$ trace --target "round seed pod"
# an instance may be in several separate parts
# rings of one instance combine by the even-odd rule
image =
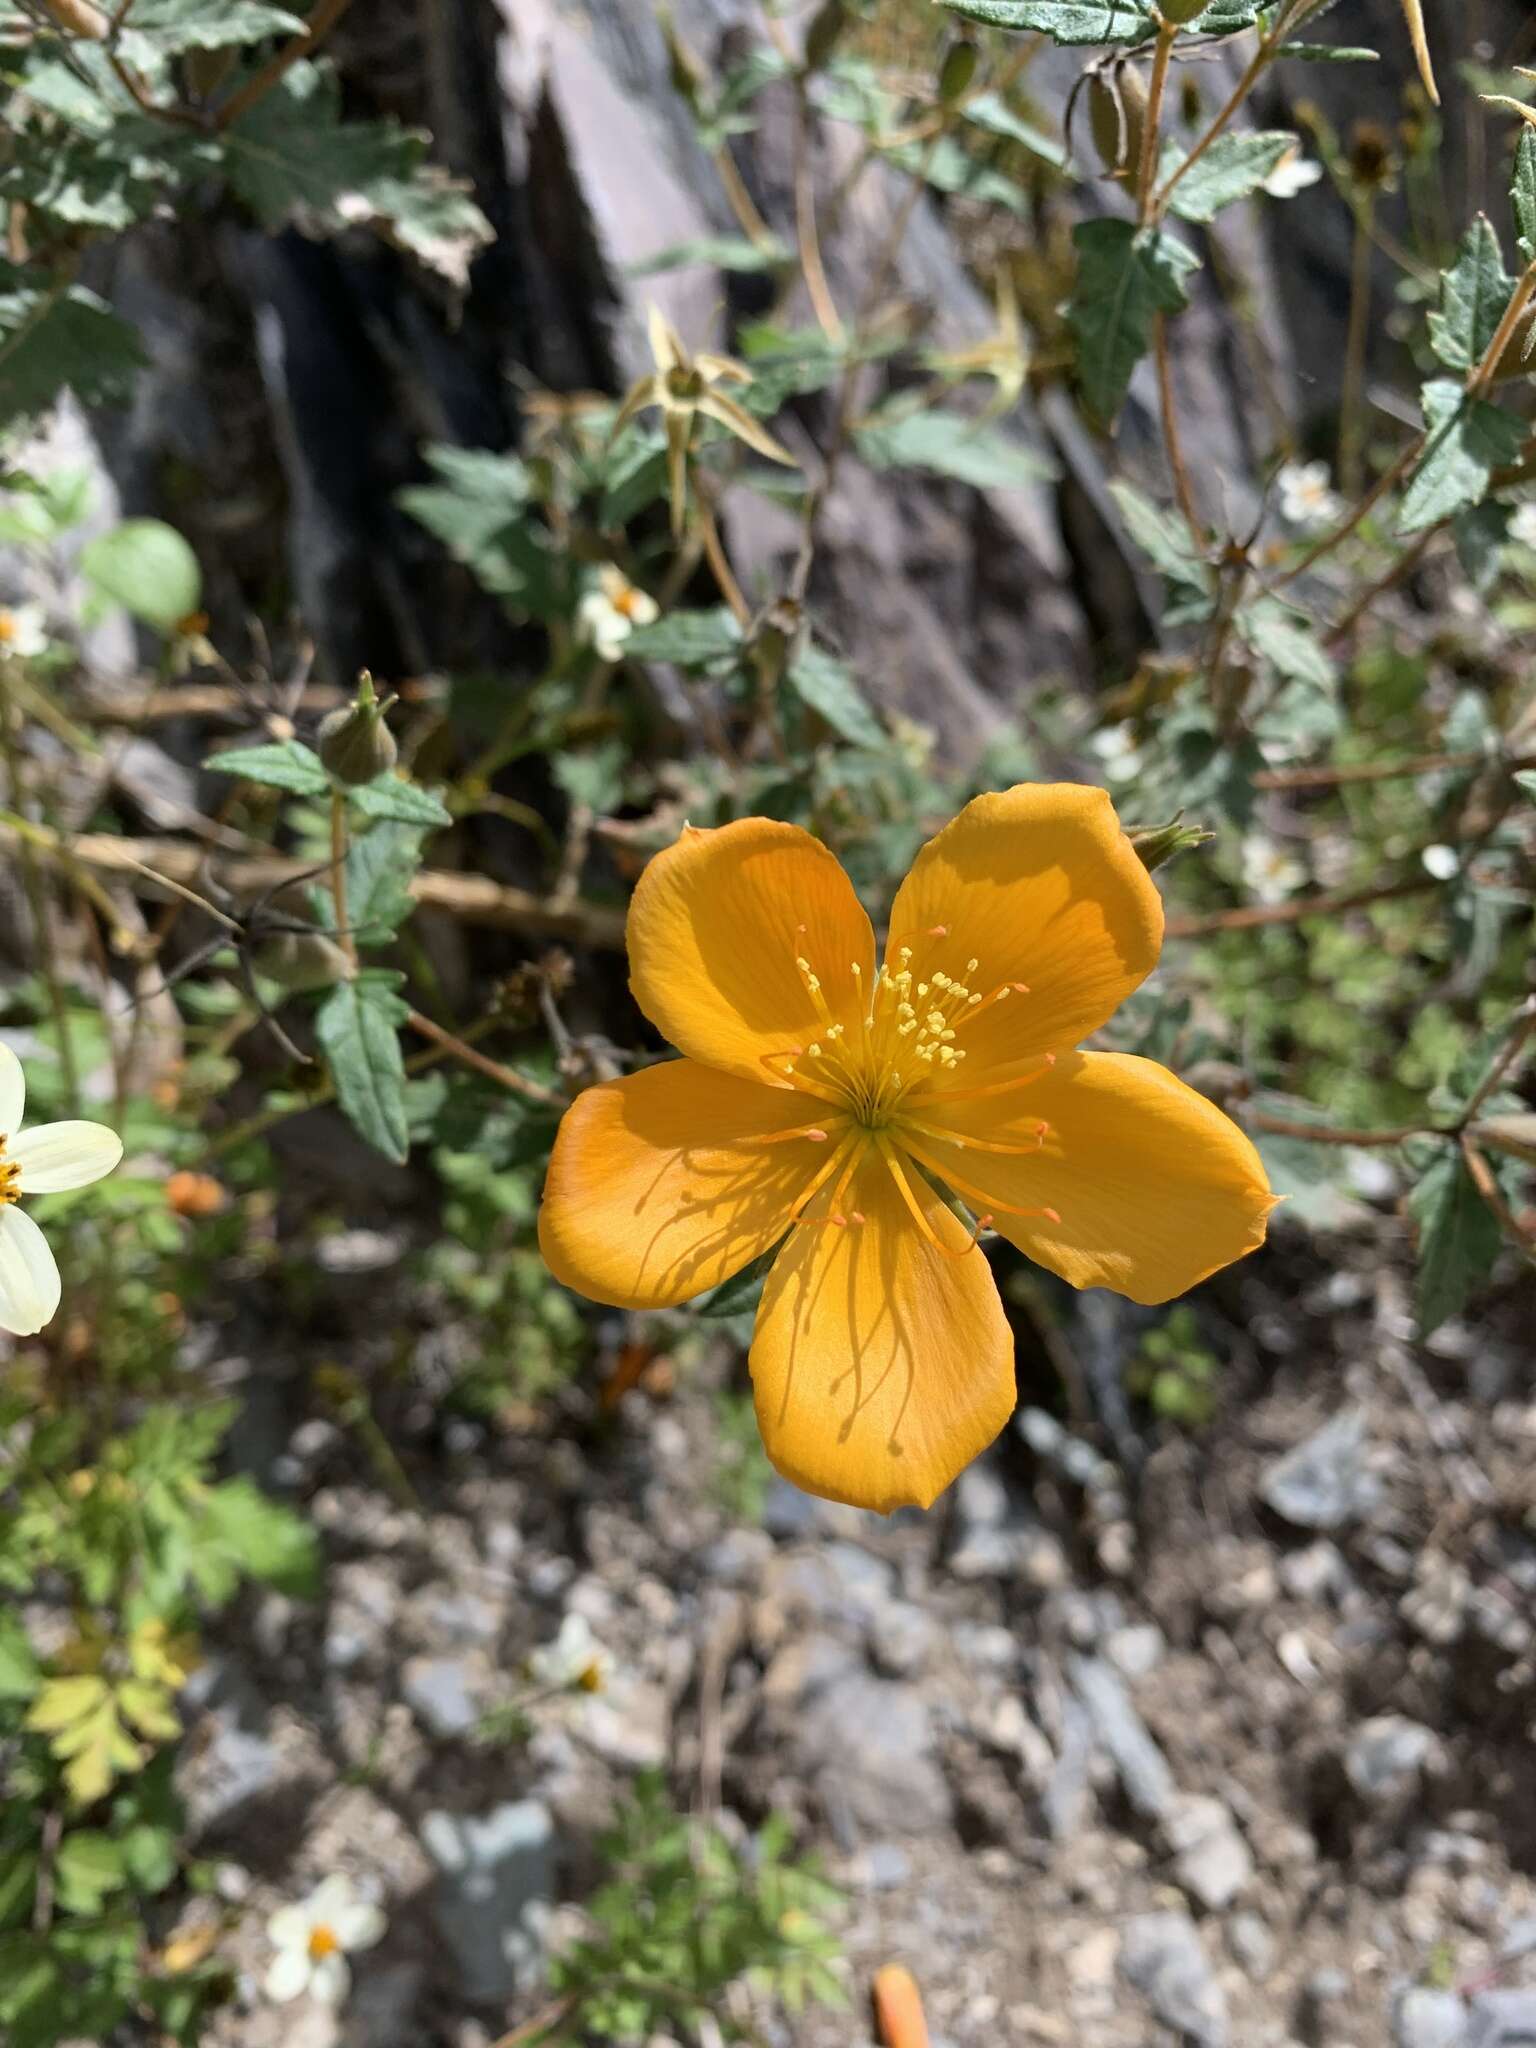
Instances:
[[[1193,21],[1209,7],[1210,0],[1159,0],[1159,9],[1166,23],[1183,27]]]
[[[1089,113],[1092,136],[1105,170],[1136,190],[1147,112],[1147,87],[1140,73],[1130,66],[1122,66],[1111,81],[1096,74],[1089,83]]]
[[[952,105],[962,99],[973,81],[979,61],[979,51],[976,43],[967,38],[960,38],[952,43],[946,53],[939,76],[939,94],[945,105]]]
[[[354,704],[328,714],[319,727],[317,751],[324,767],[336,782],[353,787],[370,783],[394,767],[399,750],[381,715],[388,706],[379,704],[369,674],[363,672]]]

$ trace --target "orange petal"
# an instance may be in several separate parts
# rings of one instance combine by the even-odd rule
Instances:
[[[737,1079],[682,1059],[584,1090],[565,1114],[553,1149],[539,1221],[540,1249],[552,1273],[565,1285],[600,1302],[637,1309],[675,1305],[729,1277],[784,1236],[791,1204],[828,1153],[828,1143],[793,1139],[764,1145],[761,1138],[807,1123],[808,1097]]]
[[[1066,1054],[1049,1074],[1019,1094],[1006,1122],[997,1120],[997,1100],[925,1108],[925,1122],[980,1142],[975,1149],[922,1138],[914,1146],[951,1185],[970,1184],[965,1200],[983,1211],[993,1204],[994,1227],[1032,1258],[1079,1288],[1105,1286],[1146,1305],[1167,1301],[1264,1243],[1267,1217],[1275,1204],[1262,1162],[1248,1137],[1225,1114],[1157,1063],[1131,1055]],[[1061,1220],[1010,1215],[1007,1209],[1054,1208]],[[1029,1149],[1005,1154],[980,1148],[1011,1143]],[[1049,1128],[1037,1148],[1034,1140],[1042,1118]]]
[[[765,1079],[763,1056],[814,1041],[823,1021],[796,961],[804,957],[819,978],[833,1017],[854,1012],[854,961],[869,984],[874,958],[873,930],[841,866],[825,846],[798,827],[753,817],[711,831],[687,827],[678,841],[649,862],[632,899],[627,928],[632,990],[643,1012],[669,1040],[694,1059],[758,1081]]]
[[[930,2039],[918,1986],[910,1971],[899,1965],[885,1965],[876,1972],[872,1990],[878,2040],[884,2048],[929,2048]]]
[[[942,1252],[926,1241],[878,1153],[870,1147],[840,1202],[844,1213],[863,1217],[842,1228],[822,1220],[798,1227],[771,1268],[760,1305],[750,1359],[760,1429],[769,1458],[784,1476],[810,1493],[887,1513],[905,1503],[926,1507],[1003,1428],[1015,1403],[1012,1338],[988,1264],[979,1249],[965,1250],[969,1234],[932,1191],[913,1175],[913,1187],[929,1228],[950,1251]],[[824,1215],[830,1200],[819,1197],[811,1213]]]
[[[987,1065],[1072,1047],[1099,1028],[1154,967],[1164,932],[1161,898],[1123,832],[1107,793],[1077,784],[1025,785],[975,799],[921,851],[893,906],[887,958],[910,944],[912,972],[924,980],[940,969],[984,997],[1004,983],[1023,983],[1028,989],[978,1012],[959,1035],[965,1081],[976,1083]]]

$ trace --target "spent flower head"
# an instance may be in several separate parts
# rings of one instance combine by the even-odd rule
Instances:
[[[112,1130],[93,1122],[72,1119],[21,1130],[26,1086],[22,1065],[10,1047],[0,1042],[0,1327],[16,1335],[33,1336],[52,1320],[62,1295],[58,1265],[42,1231],[18,1205],[22,1196],[70,1191],[89,1185],[111,1172],[122,1158],[122,1142]]]
[[[669,493],[674,536],[681,537],[685,527],[688,461],[698,418],[712,419],[752,449],[774,461],[794,468],[796,459],[750,413],[721,387],[752,384],[751,371],[733,359],[706,352],[691,354],[658,307],[652,304],[648,316],[648,332],[654,372],[638,380],[625,397],[613,426],[615,436],[642,411],[654,407],[661,411],[667,447]]]
[[[351,1879],[340,1873],[326,1877],[306,1899],[281,1906],[269,1918],[267,1933],[275,1952],[266,1974],[264,1989],[273,2002],[287,2002],[306,1994],[335,2009],[345,2001],[351,1986],[351,1970],[347,1957],[375,1946],[385,1931],[386,1917],[380,1905],[362,1896]]]

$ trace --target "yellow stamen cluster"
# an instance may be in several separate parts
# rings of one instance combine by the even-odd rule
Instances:
[[[18,1202],[20,1195],[21,1168],[18,1163],[6,1157],[6,1135],[0,1133],[0,1207]]]
[[[337,1951],[340,1946],[338,1938],[330,1927],[322,1923],[314,1926],[309,1935],[308,1950],[311,1960],[318,1962]]]

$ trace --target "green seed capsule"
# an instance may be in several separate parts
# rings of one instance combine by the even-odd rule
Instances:
[[[336,782],[353,787],[370,783],[394,767],[397,757],[397,746],[382,717],[389,704],[379,704],[369,674],[363,672],[354,704],[330,713],[320,725],[316,749],[323,765]]]
[[[316,931],[274,933],[258,945],[251,958],[255,973],[293,993],[317,992],[337,986],[351,977],[352,968],[342,948],[326,934]]]
[[[945,105],[953,105],[961,99],[969,89],[976,72],[979,60],[979,50],[975,43],[967,39],[960,39],[951,44],[945,56],[939,79],[939,94]]]
[[[1207,10],[1211,0],[1159,0],[1159,10],[1167,23],[1178,26],[1189,24]]]
[[[1105,170],[1136,190],[1147,112],[1147,88],[1139,72],[1125,65],[1116,72],[1112,81],[1094,75],[1089,86],[1089,113],[1092,136]]]

